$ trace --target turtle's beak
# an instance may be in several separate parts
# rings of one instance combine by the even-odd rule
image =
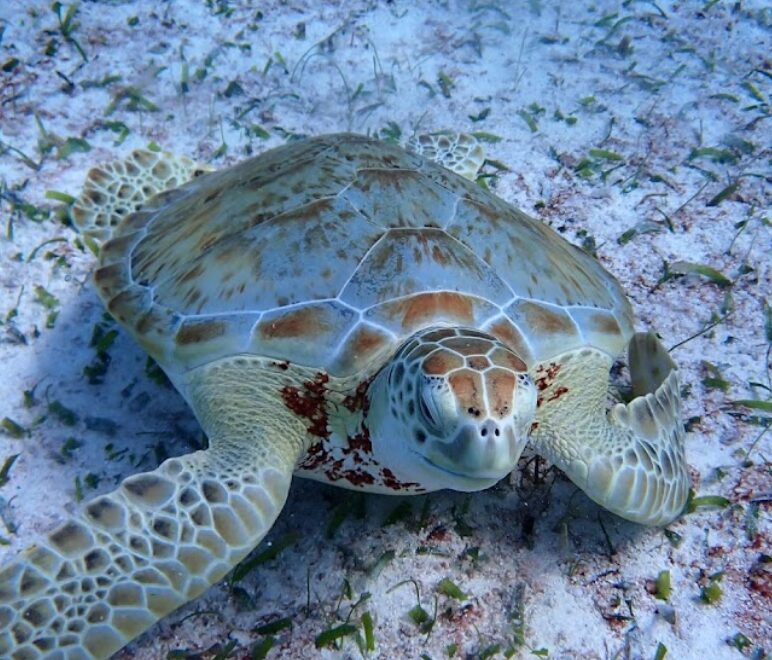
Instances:
[[[473,479],[498,480],[505,476],[514,469],[526,443],[528,437],[519,437],[513,425],[500,423],[492,419],[487,419],[479,423],[467,423],[460,427],[450,440],[444,440],[435,437],[428,441],[423,453],[426,460],[439,469],[456,475],[469,477]]]

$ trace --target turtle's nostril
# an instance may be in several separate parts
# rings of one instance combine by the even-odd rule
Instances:
[[[480,435],[482,438],[495,437],[499,437],[501,433],[500,429],[498,425],[495,421],[489,419],[485,421],[480,429]]]

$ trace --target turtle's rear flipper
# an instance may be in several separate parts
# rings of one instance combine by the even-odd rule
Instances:
[[[72,219],[81,232],[102,243],[112,235],[113,229],[123,217],[138,210],[151,198],[158,193],[180,186],[203,172],[211,171],[211,167],[194,163],[191,159],[174,155],[168,152],[160,152],[138,149],[125,158],[103,164],[89,171],[81,194],[74,203],[71,210]]]
[[[422,134],[410,139],[407,144],[407,149],[438,163],[444,167],[466,178],[474,181],[485,160],[484,148],[474,136],[464,133],[440,132],[429,134]]]

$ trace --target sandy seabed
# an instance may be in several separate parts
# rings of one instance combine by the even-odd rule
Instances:
[[[761,657],[772,646],[770,538],[770,394],[770,102],[772,11],[761,2],[305,2],[82,2],[67,24],[67,3],[56,13],[49,2],[5,0],[0,7],[0,418],[7,418],[0,440],[0,463],[18,453],[0,487],[2,553],[7,559],[65,518],[83,498],[113,489],[124,476],[154,467],[166,456],[188,452],[202,441],[195,421],[180,397],[148,375],[143,352],[122,332],[110,347],[107,371],[93,385],[83,371],[96,360],[91,335],[105,313],[88,279],[95,262],[48,191],[76,194],[89,166],[151,144],[221,167],[300,135],[348,130],[404,139],[415,133],[450,128],[486,133],[491,189],[591,251],[628,291],[642,329],[656,328],[680,365],[694,490],[724,505],[700,506],[664,531],[630,524],[602,511],[555,470],[534,477],[532,462],[493,489],[470,496],[445,491],[420,498],[352,497],[347,491],[297,479],[283,514],[259,549],[288,546],[235,585],[220,583],[140,637],[117,658],[162,658],[174,648],[211,659],[233,642],[230,657],[243,658],[267,638],[257,628],[286,617],[292,624],[277,630],[269,657],[479,657],[654,658],[664,647],[671,658]],[[348,621],[358,628],[334,647],[315,648],[316,635]],[[364,613],[373,618],[375,651],[362,651]],[[655,579],[668,570],[672,589],[667,602],[657,599]],[[419,602],[433,624],[417,625],[409,613]],[[453,598],[446,577],[463,592]],[[750,408],[732,402],[762,401]]]

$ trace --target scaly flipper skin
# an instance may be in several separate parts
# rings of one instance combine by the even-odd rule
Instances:
[[[680,396],[676,366],[654,333],[637,333],[630,342],[629,359],[635,398],[627,404],[617,404],[606,414],[608,358],[588,348],[572,356],[560,356],[551,364],[559,365],[559,372],[545,384],[541,401],[546,402],[532,444],[533,449],[553,462],[593,500],[622,517],[645,525],[667,525],[682,513],[688,495],[689,479],[684,449],[684,429],[680,417]],[[543,371],[548,373],[551,365],[543,365]]]
[[[79,230],[99,242],[109,238],[114,228],[122,218],[137,210],[157,193],[174,188],[205,172],[213,170],[210,166],[198,164],[186,157],[176,156],[168,152],[160,152],[138,149],[125,158],[104,164],[89,171],[81,194],[72,206],[71,215]]]
[[[185,391],[210,439],[210,449],[165,461],[157,470],[127,478],[117,490],[90,501],[78,516],[56,529],[44,544],[32,548],[0,573],[0,657],[24,660],[43,658],[107,658],[166,614],[194,598],[220,579],[250,552],[272,526],[285,501],[296,461],[306,448],[304,425],[280,404],[278,390],[283,378],[259,359],[235,357],[187,373]]]
[[[435,162],[467,179],[474,181],[485,160],[485,155],[483,147],[475,137],[469,134],[450,132],[438,132],[440,133],[422,134],[409,140],[406,146],[409,150]]]

